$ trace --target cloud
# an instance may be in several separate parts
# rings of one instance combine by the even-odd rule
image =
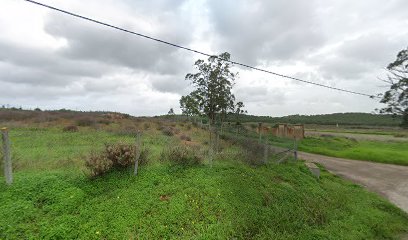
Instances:
[[[317,48],[325,42],[326,37],[323,32],[319,30],[319,22],[315,15],[316,10],[315,5],[315,1],[295,1],[297,2],[283,0],[273,1],[236,1],[231,0],[227,1],[210,1],[209,5],[210,11],[210,21],[211,21],[218,40],[217,48],[223,51],[229,51],[234,59],[251,64],[257,64],[264,60],[269,61],[284,61],[299,57]]]
[[[407,46],[408,28],[408,13],[405,9],[406,2],[402,0],[384,2],[380,0],[366,1],[337,0],[331,1],[280,0],[276,1],[257,0],[253,1],[177,0],[132,1],[98,0],[80,1],[42,0],[47,3],[128,29],[181,45],[212,53],[230,52],[234,60],[284,74],[319,83],[360,92],[375,93],[384,91],[383,84],[377,78],[388,63],[394,60],[396,52]],[[22,1],[4,0],[0,11],[0,53],[0,104],[12,104],[45,108],[70,108],[82,110],[106,110],[121,111],[137,115],[152,115],[166,113],[170,107],[177,109],[179,97],[191,91],[191,86],[184,80],[186,73],[196,72],[192,65],[200,56],[175,48],[38,7]],[[234,90],[237,99],[244,102],[249,113],[264,115],[304,114],[347,111],[371,111],[379,105],[376,101],[307,84],[243,68],[235,68],[241,73]]]

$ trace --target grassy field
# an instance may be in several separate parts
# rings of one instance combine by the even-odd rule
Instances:
[[[206,157],[201,164],[189,166],[175,165],[162,160],[162,150],[171,145],[193,145],[201,155],[208,152],[207,133],[186,123],[164,123],[181,132],[168,137],[158,130],[158,122],[133,122],[128,120],[126,126],[116,123],[100,127],[80,127],[79,132],[63,132],[61,126],[28,128],[14,128],[10,130],[15,166],[15,183],[10,188],[4,184],[4,179],[0,177],[0,239],[22,239],[26,238],[69,239],[77,238],[86,239],[155,239],[159,238],[202,239],[394,239],[408,233],[408,215],[380,197],[356,185],[323,171],[321,179],[317,180],[301,162],[291,162],[279,165],[272,163],[260,166],[251,166],[240,158],[238,146],[228,142],[222,142],[222,153],[218,154],[211,165]],[[135,128],[143,129],[143,143],[149,150],[149,164],[141,166],[138,177],[132,176],[132,169],[114,170],[103,176],[93,179],[87,177],[84,162],[90,152],[102,149],[105,143],[122,142],[132,143],[135,139],[129,130]],[[179,140],[182,134],[192,137],[190,142]]]
[[[342,137],[333,137],[329,136],[327,137],[309,137],[304,139],[299,146],[299,150],[314,153],[337,157],[378,162],[385,163],[389,163],[403,165],[408,165],[408,142],[391,142],[369,141],[358,141],[353,139]]]

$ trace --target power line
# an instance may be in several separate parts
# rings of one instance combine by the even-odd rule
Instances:
[[[176,44],[156,38],[152,37],[139,33],[119,27],[87,17],[71,12],[48,5],[38,2],[31,0],[25,0],[25,1],[53,10],[85,20],[99,24],[108,27],[131,34],[168,45],[181,49],[192,52],[209,57],[217,57],[217,56],[193,49]],[[377,96],[359,92],[349,90],[330,86],[289,76],[282,74],[263,69],[230,60],[224,60],[227,62],[237,65],[245,67],[251,69],[267,73],[284,78],[285,78],[305,83],[330,89],[344,92],[358,95],[367,96],[372,98],[376,98]]]

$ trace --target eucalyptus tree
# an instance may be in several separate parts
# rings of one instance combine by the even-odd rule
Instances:
[[[234,110],[235,95],[231,91],[238,73],[231,72],[230,54],[226,52],[216,56],[210,56],[207,61],[201,60],[197,60],[194,65],[198,72],[194,73],[188,73],[185,78],[186,80],[190,81],[194,88],[193,92],[186,96],[183,96],[180,100],[181,107],[185,113],[192,114],[201,114],[207,116],[210,122],[210,125],[214,125],[217,116],[221,116],[221,119],[225,119],[225,115],[229,112]]]
[[[402,116],[402,121],[401,126],[408,129],[408,48],[399,52],[395,61],[391,63],[386,67],[389,73],[387,79],[383,80],[390,85],[390,89],[383,94],[381,94],[382,98],[380,102],[388,105],[380,110],[381,113],[389,113]]]

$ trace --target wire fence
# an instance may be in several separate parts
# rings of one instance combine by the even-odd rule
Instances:
[[[226,124],[210,126],[209,124],[204,124],[200,123],[200,128],[210,131],[210,136],[211,146],[214,150],[214,152],[219,152],[220,140],[226,140],[240,146],[243,151],[247,153],[253,164],[265,164],[269,162],[281,163],[291,159],[297,160],[297,150],[299,139],[295,138],[292,139],[273,136],[272,134],[264,133],[258,129],[251,129],[239,124],[226,123]]]

